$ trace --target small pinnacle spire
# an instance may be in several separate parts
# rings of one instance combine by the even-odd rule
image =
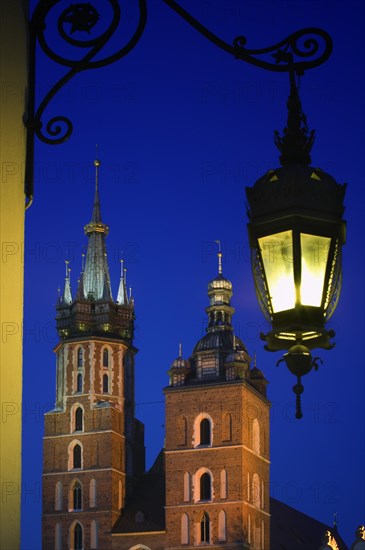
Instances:
[[[62,297],[62,303],[65,305],[70,305],[72,302],[72,296],[70,282],[70,274],[71,270],[69,267],[69,260],[65,260],[65,268],[66,272],[65,277],[64,289]]]
[[[221,244],[220,240],[215,240],[215,244],[216,242],[218,245],[218,254],[217,252],[218,260],[218,272],[221,276],[222,274],[222,259]]]
[[[256,352],[254,352],[254,368],[257,368],[257,359]]]
[[[82,253],[82,273],[84,272],[85,266],[85,253]]]
[[[236,347],[236,336],[234,332],[233,334],[233,348],[235,351]]]
[[[120,305],[124,305],[128,304],[129,300],[128,301],[126,282],[126,274],[127,270],[124,266],[124,259],[120,259],[121,265],[121,270],[120,281],[117,298],[117,303]]]
[[[182,358],[182,344],[180,341],[179,346],[179,358]]]
[[[309,165],[311,162],[310,152],[312,148],[314,140],[314,130],[309,131],[305,114],[303,113],[295,74],[293,70],[289,71],[290,81],[290,94],[287,103],[288,115],[287,124],[281,136],[278,131],[274,131],[274,142],[280,151],[280,162],[282,165],[293,164],[300,164]]]

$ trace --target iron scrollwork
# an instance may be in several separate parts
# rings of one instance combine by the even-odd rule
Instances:
[[[29,71],[28,104],[24,122],[27,128],[27,148],[25,182],[26,207],[31,205],[33,194],[34,160],[34,135],[47,144],[59,144],[64,142],[71,136],[73,129],[72,121],[67,117],[59,115],[52,117],[44,124],[43,115],[50,102],[63,86],[68,82],[78,73],[86,70],[98,68],[108,65],[120,59],[129,53],[137,44],[143,32],[146,23],[147,13],[146,0],[138,0],[139,12],[139,19],[135,31],[126,44],[116,52],[103,58],[95,59],[117,30],[121,19],[121,9],[119,0],[105,0],[111,8],[111,16],[109,25],[105,26],[105,22],[95,7],[90,3],[82,3],[72,4],[59,15],[57,23],[57,30],[60,38],[70,47],[87,49],[87,53],[80,59],[69,59],[57,53],[47,40],[46,31],[47,27],[46,21],[50,13],[61,0],[41,0],[36,7],[30,22],[29,37],[30,62]],[[69,71],[56,82],[41,101],[37,109],[35,107],[36,57],[36,49],[37,43],[48,57],[61,65],[68,67]],[[98,35],[93,36],[98,27],[104,27]],[[78,38],[79,32],[87,35],[85,39]]]
[[[283,40],[269,47],[258,49],[250,49],[246,47],[247,38],[243,36],[235,37],[231,45],[224,41],[204,26],[174,0],[165,0],[163,1],[204,36],[217,46],[226,51],[238,59],[267,70],[279,72],[294,72],[300,76],[306,70],[319,66],[328,59],[332,51],[332,39],[326,32],[318,28],[306,28],[295,32]]]
[[[70,46],[88,49],[87,53],[79,60],[70,59],[58,54],[48,43],[46,37],[46,20],[52,9],[62,0],[40,0],[35,9],[31,20],[29,45],[30,57],[28,97],[28,107],[24,119],[27,129],[27,148],[25,182],[26,207],[31,205],[33,194],[34,160],[34,135],[47,144],[59,144],[69,139],[73,129],[72,122],[65,116],[53,116],[45,125],[42,120],[45,111],[50,102],[62,87],[81,71],[103,67],[120,59],[129,53],[139,41],[145,27],[147,16],[146,0],[138,0],[139,12],[139,20],[135,31],[127,43],[115,53],[102,59],[94,59],[117,30],[121,17],[120,2],[116,0],[104,0],[111,6],[112,14],[110,25],[97,36],[82,40],[77,38],[77,33],[86,33],[89,37],[101,20],[101,16],[91,2],[72,4],[60,14],[57,24],[58,35]],[[237,36],[230,45],[210,31],[173,0],[164,0],[165,3],[209,40],[238,59],[270,71],[295,73],[300,76],[306,70],[320,65],[328,59],[332,50],[332,40],[326,32],[317,28],[309,28],[298,31],[274,45],[260,49],[248,49],[246,45],[247,41],[244,36]],[[71,68],[66,74],[56,82],[35,110],[36,54],[37,41],[47,56],[59,64]]]

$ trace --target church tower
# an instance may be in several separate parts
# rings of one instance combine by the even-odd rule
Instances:
[[[208,544],[210,548],[240,548],[269,550],[270,544],[269,483],[269,402],[266,397],[266,380],[255,364],[251,367],[251,359],[244,344],[234,333],[232,322],[234,309],[231,305],[232,283],[222,275],[222,255],[219,250],[218,275],[207,285],[210,304],[206,309],[208,324],[206,333],[197,343],[189,360],[183,359],[181,349],[169,372],[170,384],[165,390],[166,408],[166,433],[165,456],[166,478],[166,548],[181,548]]]
[[[101,220],[98,183],[100,161],[94,161],[96,171],[95,197],[91,221],[83,228],[88,239],[87,251],[75,298],[72,297],[69,268],[67,262],[64,289],[58,300],[56,323],[60,340],[56,347],[56,404],[53,410],[45,414],[43,481],[43,550],[111,549],[111,530],[118,517],[135,478],[144,471],[144,438],[143,425],[134,417],[134,355],[137,350],[133,347],[134,327],[134,302],[127,292],[125,273],[123,266],[116,301],[112,295],[106,247],[108,228]]]

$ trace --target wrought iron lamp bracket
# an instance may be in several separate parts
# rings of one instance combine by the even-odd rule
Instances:
[[[46,21],[50,13],[61,0],[40,0],[33,13],[29,26],[29,67],[27,111],[24,116],[24,122],[27,129],[27,141],[25,183],[26,209],[32,203],[33,195],[34,161],[34,139],[35,135],[43,142],[52,145],[60,144],[68,140],[73,130],[72,122],[68,117],[58,115],[51,118],[44,124],[43,115],[50,102],[65,84],[71,80],[77,73],[106,66],[120,59],[129,53],[138,42],[143,32],[147,18],[147,11],[146,0],[138,0],[139,10],[139,19],[135,30],[129,41],[116,52],[101,59],[94,59],[115,33],[120,23],[121,15],[120,2],[116,0],[106,0],[111,8],[111,16],[109,25],[97,36],[90,37],[101,17],[91,2],[72,4],[59,15],[57,23],[58,36],[71,47],[87,49],[86,54],[79,59],[70,59],[58,54],[50,45],[46,35]],[[68,72],[61,77],[51,88],[36,108],[36,94],[35,90],[36,80],[36,55],[37,43],[49,58],[59,64],[69,68]],[[71,35],[79,32],[88,34],[88,39],[82,40]]]
[[[164,2],[204,36],[216,45],[236,58],[264,69],[277,72],[294,72],[300,76],[307,70],[323,64],[329,57],[332,51],[332,40],[328,33],[319,28],[311,27],[294,32],[284,39],[274,45],[258,49],[250,49],[246,47],[247,39],[244,35],[236,37],[231,44],[224,41],[204,26],[174,0],[164,0]]]
[[[29,57],[30,61],[27,111],[24,117],[24,122],[27,128],[27,146],[25,183],[26,207],[31,205],[33,194],[34,155],[34,135],[47,144],[60,144],[69,138],[73,130],[72,122],[65,116],[53,116],[45,125],[41,119],[50,102],[63,86],[81,71],[103,67],[120,59],[129,53],[138,42],[143,32],[147,18],[147,0],[138,0],[139,10],[139,19],[135,32],[126,44],[115,53],[102,59],[94,59],[114,34],[119,25],[121,13],[119,0],[105,0],[112,8],[111,24],[98,36],[83,41],[70,36],[76,32],[83,32],[89,35],[97,24],[100,17],[92,2],[72,4],[59,15],[57,26],[58,34],[68,45],[77,48],[88,48],[87,53],[79,60],[68,59],[56,53],[46,40],[46,20],[51,10],[62,0],[40,0],[35,9],[29,26]],[[173,0],[164,0],[165,3],[202,34],[212,42],[238,59],[267,70],[279,72],[289,72],[292,79],[294,74],[302,75],[305,70],[319,66],[328,59],[332,50],[332,40],[326,32],[317,28],[307,28],[293,33],[285,39],[269,47],[258,49],[250,49],[246,47],[247,39],[243,36],[237,36],[230,45],[210,31]],[[47,56],[59,64],[71,69],[55,83],[35,110],[36,55],[37,42]],[[67,25],[71,25],[71,29],[67,30]]]

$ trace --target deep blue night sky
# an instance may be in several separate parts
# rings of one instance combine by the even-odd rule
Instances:
[[[307,72],[302,79],[300,92],[309,127],[317,130],[311,163],[333,175],[339,183],[348,182],[346,198],[347,241],[343,253],[343,286],[339,305],[329,324],[336,332],[336,346],[332,351],[316,350],[325,363],[304,380],[303,420],[294,420],[293,378],[283,365],[274,367],[281,354],[265,352],[258,334],[268,328],[255,296],[249,258],[244,189],[271,168],[279,167],[279,154],[273,143],[273,131],[285,127],[288,75],[265,71],[237,60],[210,43],[160,0],[148,0],[148,20],[142,39],[127,57],[105,68],[79,74],[55,97],[45,116],[60,115],[71,117],[75,132],[66,143],[55,147],[36,142],[36,180],[34,205],[26,213],[25,264],[23,496],[22,521],[22,550],[38,550],[41,546],[41,491],[43,412],[53,408],[55,396],[55,359],[52,349],[57,343],[54,323],[57,288],[63,284],[65,258],[71,261],[73,292],[81,269],[81,253],[87,241],[82,228],[90,221],[93,201],[95,144],[99,143],[101,208],[103,220],[110,228],[107,244],[113,291],[116,297],[122,251],[126,262],[128,283],[132,285],[136,308],[136,415],[145,423],[148,466],[163,446],[164,426],[163,387],[168,384],[167,372],[182,341],[185,358],[205,331],[205,308],[208,304],[207,285],[217,272],[215,239],[222,241],[224,275],[233,282],[234,328],[269,381],[268,391],[272,404],[271,429],[271,495],[330,525],[336,511],[340,533],[350,546],[356,525],[365,521],[364,432],[365,420],[363,339],[364,329],[364,263],[365,5],[361,0],[205,0],[180,2],[196,17],[228,43],[243,33],[252,49],[272,45],[302,27],[323,27],[334,39],[334,51],[327,64]],[[65,70],[39,53],[37,100]],[[136,22],[136,0],[121,1],[123,26],[119,41],[131,35]],[[106,1],[95,2],[100,13],[108,13]],[[119,46],[116,40],[107,47],[110,53]],[[63,10],[69,3],[60,1]]]

